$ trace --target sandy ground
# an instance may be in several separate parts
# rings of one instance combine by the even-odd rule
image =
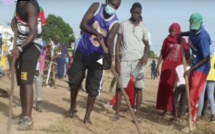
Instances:
[[[29,131],[17,131],[17,125],[12,125],[12,134],[138,134],[129,112],[126,108],[127,108],[125,102],[123,102],[122,107],[123,111],[121,113],[120,120],[116,121],[111,120],[114,115],[114,111],[111,109],[108,110],[104,108],[103,104],[107,104],[115,93],[109,93],[109,88],[111,79],[107,74],[104,79],[104,84],[102,89],[101,94],[97,99],[95,103],[93,111],[91,115],[92,125],[84,125],[83,122],[85,111],[87,95],[85,92],[80,90],[77,100],[77,108],[78,112],[73,119],[64,118],[69,107],[69,92],[68,85],[62,80],[57,80],[57,89],[51,89],[43,88],[43,102],[44,110],[41,114],[33,109],[34,129]],[[186,126],[187,123],[171,122],[169,119],[171,118],[170,114],[164,117],[159,116],[160,111],[155,110],[156,97],[157,93],[158,80],[145,79],[145,88],[143,91],[143,99],[142,103],[141,112],[142,121],[139,126],[144,134],[182,134],[181,129]],[[7,125],[8,107],[8,102],[9,102],[7,98],[0,98],[0,134],[6,134]],[[207,114],[204,120],[198,124],[198,129],[192,133],[197,134],[215,134],[215,125],[209,122],[209,114]],[[15,117],[19,115],[21,110],[19,99],[19,91],[17,86],[15,92],[13,112]],[[7,90],[9,90],[10,84],[10,80],[7,78],[0,80],[0,88]],[[35,109],[35,103],[34,106]]]

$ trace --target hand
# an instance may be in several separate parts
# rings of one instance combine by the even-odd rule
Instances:
[[[157,67],[155,71],[155,75],[157,78],[160,74],[159,68]]]
[[[189,70],[184,73],[184,77],[189,77],[190,75],[191,70]]]
[[[97,33],[95,34],[97,38],[99,41],[103,41],[103,37],[99,32],[95,32]]]
[[[18,59],[20,55],[20,50],[17,48],[12,51],[12,56],[16,59]]]
[[[149,56],[145,55],[141,58],[140,63],[142,66],[147,64],[148,57]]]

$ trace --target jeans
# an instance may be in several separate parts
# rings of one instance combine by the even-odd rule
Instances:
[[[202,111],[204,102],[205,93],[207,93],[207,95],[210,105],[211,114],[213,114],[214,116],[215,112],[215,108],[214,97],[214,92],[215,82],[213,81],[206,81],[202,92],[199,100],[198,110],[198,114],[196,115],[201,116]]]
[[[35,83],[36,97],[36,101],[41,101],[42,99],[42,84],[41,71],[39,71],[39,75],[37,76],[35,76],[34,81],[35,79]]]

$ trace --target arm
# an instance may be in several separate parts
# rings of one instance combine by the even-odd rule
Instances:
[[[15,17],[13,17],[11,21],[11,27],[12,31],[14,31],[16,27]]]
[[[91,28],[88,24],[92,19],[94,14],[98,8],[99,7],[99,3],[93,3],[87,11],[84,16],[81,22],[80,27],[83,31],[97,36],[100,35],[97,31]]]
[[[115,68],[118,74],[120,73],[120,53],[121,43],[123,39],[123,38],[122,34],[118,34],[116,47],[115,52],[116,50],[115,55],[115,67],[117,68]]]
[[[193,71],[198,68],[205,64],[205,63],[209,61],[210,57],[211,56],[208,56],[204,58],[191,68],[187,71]]]
[[[190,31],[186,31],[188,32],[181,32],[180,35],[183,36],[189,36],[190,35]]]
[[[32,41],[36,38],[37,34],[37,21],[38,13],[36,7],[31,3],[30,3],[26,5],[26,8],[28,19],[29,28],[30,32],[28,36],[24,42],[21,46],[23,48],[24,48],[30,44],[31,44]]]
[[[114,41],[115,37],[120,25],[118,24],[120,23],[118,23],[114,24],[114,25],[111,29],[109,33],[109,36],[107,38],[107,43],[108,51],[110,54],[112,59],[113,57],[113,49]]]
[[[145,45],[144,54],[141,60],[142,65],[146,64],[145,65],[147,64],[148,56],[150,49],[149,41],[143,41]]]
[[[157,65],[156,70],[156,76],[159,76],[160,74],[159,69],[161,64],[163,60],[161,53],[160,56],[159,56]]]
[[[203,38],[205,39],[201,39],[199,43],[199,48],[198,50],[202,57],[203,57],[202,60],[201,60],[187,71],[186,70],[185,75],[188,75],[189,77],[190,72],[195,70],[197,69],[208,62],[210,59],[210,43],[207,38]]]

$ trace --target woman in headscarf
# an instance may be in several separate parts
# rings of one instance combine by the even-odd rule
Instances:
[[[175,79],[176,75],[175,70],[176,66],[180,65],[182,62],[181,46],[179,42],[177,40],[178,35],[181,31],[179,24],[175,23],[174,23],[170,26],[169,31],[169,35],[165,39],[162,46],[161,53],[159,57],[158,63],[156,69],[156,75],[159,76],[160,74],[160,70],[159,72],[160,66],[162,63],[161,69],[161,73],[159,85],[158,90],[157,98],[156,109],[161,110],[163,110],[163,113],[160,115],[166,115],[164,114],[168,111],[172,111],[172,97],[175,84]],[[182,40],[185,51],[186,50],[188,49],[187,44],[185,39],[183,38]]]

